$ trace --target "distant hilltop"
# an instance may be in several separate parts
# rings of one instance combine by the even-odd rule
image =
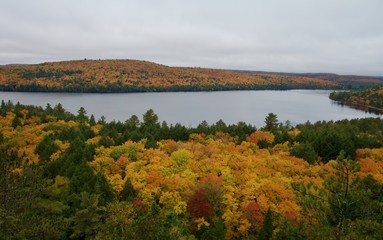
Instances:
[[[22,64],[0,66],[0,90],[5,91],[52,92],[92,92],[105,93],[138,92],[183,91],[209,91],[232,90],[274,90],[297,89],[343,89],[364,88],[376,85],[383,84],[383,78],[359,76],[344,76],[333,74],[309,73],[305,74],[226,70],[201,68],[171,67],[150,62],[135,60],[72,60],[74,61],[51,62],[30,65]]]

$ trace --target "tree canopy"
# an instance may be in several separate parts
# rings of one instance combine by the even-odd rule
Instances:
[[[136,115],[124,122],[106,122],[105,118],[95,121],[88,117],[85,109],[80,109],[77,115],[71,114],[60,106],[35,107],[3,102],[0,109],[0,238],[7,239],[255,239],[380,239],[383,234],[383,119],[376,118],[310,123],[293,126],[278,123],[276,114],[269,114],[262,129],[243,123],[228,125],[221,121],[211,125],[204,121],[196,128],[161,123],[152,109],[144,114],[142,123]]]

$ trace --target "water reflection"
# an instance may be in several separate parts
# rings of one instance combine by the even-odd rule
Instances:
[[[332,104],[334,104],[343,108],[344,107],[345,107],[353,109],[357,109],[365,112],[366,113],[379,115],[383,114],[383,109],[373,108],[375,107],[369,107],[364,105],[356,104],[341,102],[336,101],[332,100]]]

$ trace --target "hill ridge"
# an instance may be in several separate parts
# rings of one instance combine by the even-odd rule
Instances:
[[[206,91],[229,90],[262,90],[271,89],[275,90],[296,89],[332,89],[345,88],[343,82],[355,86],[375,85],[383,82],[379,79],[369,77],[353,78],[348,79],[343,76],[337,79],[327,79],[323,77],[298,74],[288,74],[263,72],[191,67],[174,67],[143,60],[125,59],[109,59],[103,60],[85,59],[83,60],[71,60],[33,64],[4,66],[0,67],[0,90],[7,91],[31,91],[74,92],[141,92],[164,91]]]

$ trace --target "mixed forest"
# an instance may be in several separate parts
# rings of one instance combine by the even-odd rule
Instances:
[[[354,91],[348,91],[334,92],[330,94],[330,99],[340,102],[340,103],[348,105],[355,108],[367,111],[371,111],[379,113],[383,113],[383,86],[376,86],[378,87],[369,88],[364,90]]]
[[[2,101],[0,108],[0,239],[262,239],[381,239],[383,235],[383,119],[375,118],[309,123],[293,126],[278,121],[278,116],[272,113],[265,116],[265,125],[259,129],[242,122],[229,126],[222,121],[212,124],[203,122],[194,128],[160,122],[153,110],[149,110],[140,118],[134,115],[124,122],[106,122],[104,116],[99,119],[87,115],[86,109],[80,108],[76,114],[69,113],[61,105],[41,107],[29,106]]]
[[[149,92],[174,91],[207,91],[230,90],[274,90],[297,89],[341,89],[364,88],[383,83],[383,78],[351,76],[341,76],[333,74],[297,74],[224,70],[200,68],[170,67],[145,61],[131,60],[79,60],[75,61],[52,62],[32,65],[14,65],[0,66],[0,91],[52,92],[90,92],[94,93]]]

